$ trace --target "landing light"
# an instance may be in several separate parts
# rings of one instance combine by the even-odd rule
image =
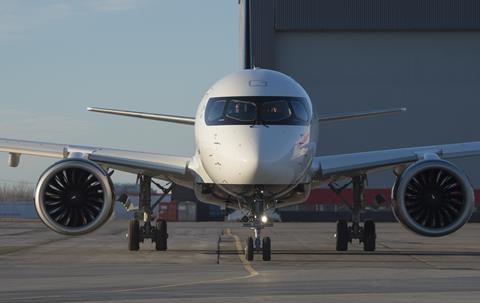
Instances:
[[[264,214],[261,218],[262,223],[267,223],[268,221],[268,217],[265,215]]]

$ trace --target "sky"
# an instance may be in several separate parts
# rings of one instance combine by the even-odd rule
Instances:
[[[238,0],[69,0],[0,0],[0,137],[60,143],[117,148],[189,156],[194,152],[194,129],[190,126],[90,113],[84,109],[88,106],[93,106],[178,115],[193,116],[200,100],[211,85],[227,74],[239,69],[239,11]],[[23,156],[18,168],[8,168],[6,154],[0,153],[0,182],[36,182],[41,173],[57,160]],[[115,172],[114,182],[135,182],[135,176]]]

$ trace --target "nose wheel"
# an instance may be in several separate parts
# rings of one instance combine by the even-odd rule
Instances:
[[[271,242],[270,237],[264,237],[262,241],[262,252],[263,260],[266,261],[270,261],[271,259]]]
[[[261,246],[257,246],[254,242],[256,242],[252,237],[248,237],[246,243],[245,252],[245,256],[246,260],[251,261],[253,261],[255,252],[256,252],[260,253],[261,251],[263,261],[270,261],[271,259],[271,241],[270,237],[266,237],[262,239],[261,244]]]
[[[246,243],[245,252],[245,256],[246,260],[251,261],[253,261],[254,257],[254,242],[252,237],[248,237]]]
[[[265,199],[263,189],[257,187],[255,198],[250,201],[249,210],[249,222],[242,225],[254,231],[254,237],[248,237],[246,242],[245,251],[245,259],[253,262],[255,253],[262,254],[263,261],[271,261],[271,241],[270,237],[261,238],[261,231],[266,227],[272,227],[273,225],[268,219],[265,213],[267,209],[273,208],[271,201]]]
[[[266,227],[272,227],[274,224],[259,222],[258,220],[254,220],[245,224],[244,223],[244,227],[249,227],[254,230],[256,236],[252,237],[248,237],[246,242],[245,251],[245,256],[246,260],[250,261],[254,261],[254,254],[257,253],[262,254],[263,261],[271,261],[271,240],[269,236],[262,238],[261,235],[261,230]]]

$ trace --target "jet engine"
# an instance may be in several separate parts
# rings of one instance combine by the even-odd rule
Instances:
[[[464,225],[469,219],[473,211],[474,203],[474,194],[473,189],[466,175],[452,163],[438,159],[433,159],[416,162],[405,169],[397,179],[392,191],[392,207],[397,220],[412,231],[418,234],[431,237],[443,236],[452,233]]]
[[[114,195],[113,186],[110,178],[102,168],[95,163],[91,161],[83,159],[68,159],[56,163],[46,170],[39,179],[35,192],[35,204],[38,215],[47,227],[59,233],[67,235],[81,235],[94,231],[105,223],[112,213],[114,204]]]

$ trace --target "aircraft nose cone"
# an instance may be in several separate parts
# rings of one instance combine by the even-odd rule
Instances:
[[[296,134],[288,136],[283,132],[269,132],[259,135],[256,144],[256,158],[252,170],[254,170],[252,179],[261,184],[269,182],[273,184],[290,184],[295,182],[303,172],[305,167],[308,162],[308,148],[299,148],[298,140],[304,135]]]
[[[212,157],[214,162],[213,167],[209,172],[212,178],[216,182],[224,184],[291,184],[295,182],[305,170],[309,160],[310,155],[307,144],[301,144],[308,141],[308,134],[304,128],[289,128],[290,132],[285,132],[285,127],[271,126],[268,128],[261,126],[252,128],[242,128],[242,131],[237,131],[230,140],[226,140],[218,139],[217,149]]]

